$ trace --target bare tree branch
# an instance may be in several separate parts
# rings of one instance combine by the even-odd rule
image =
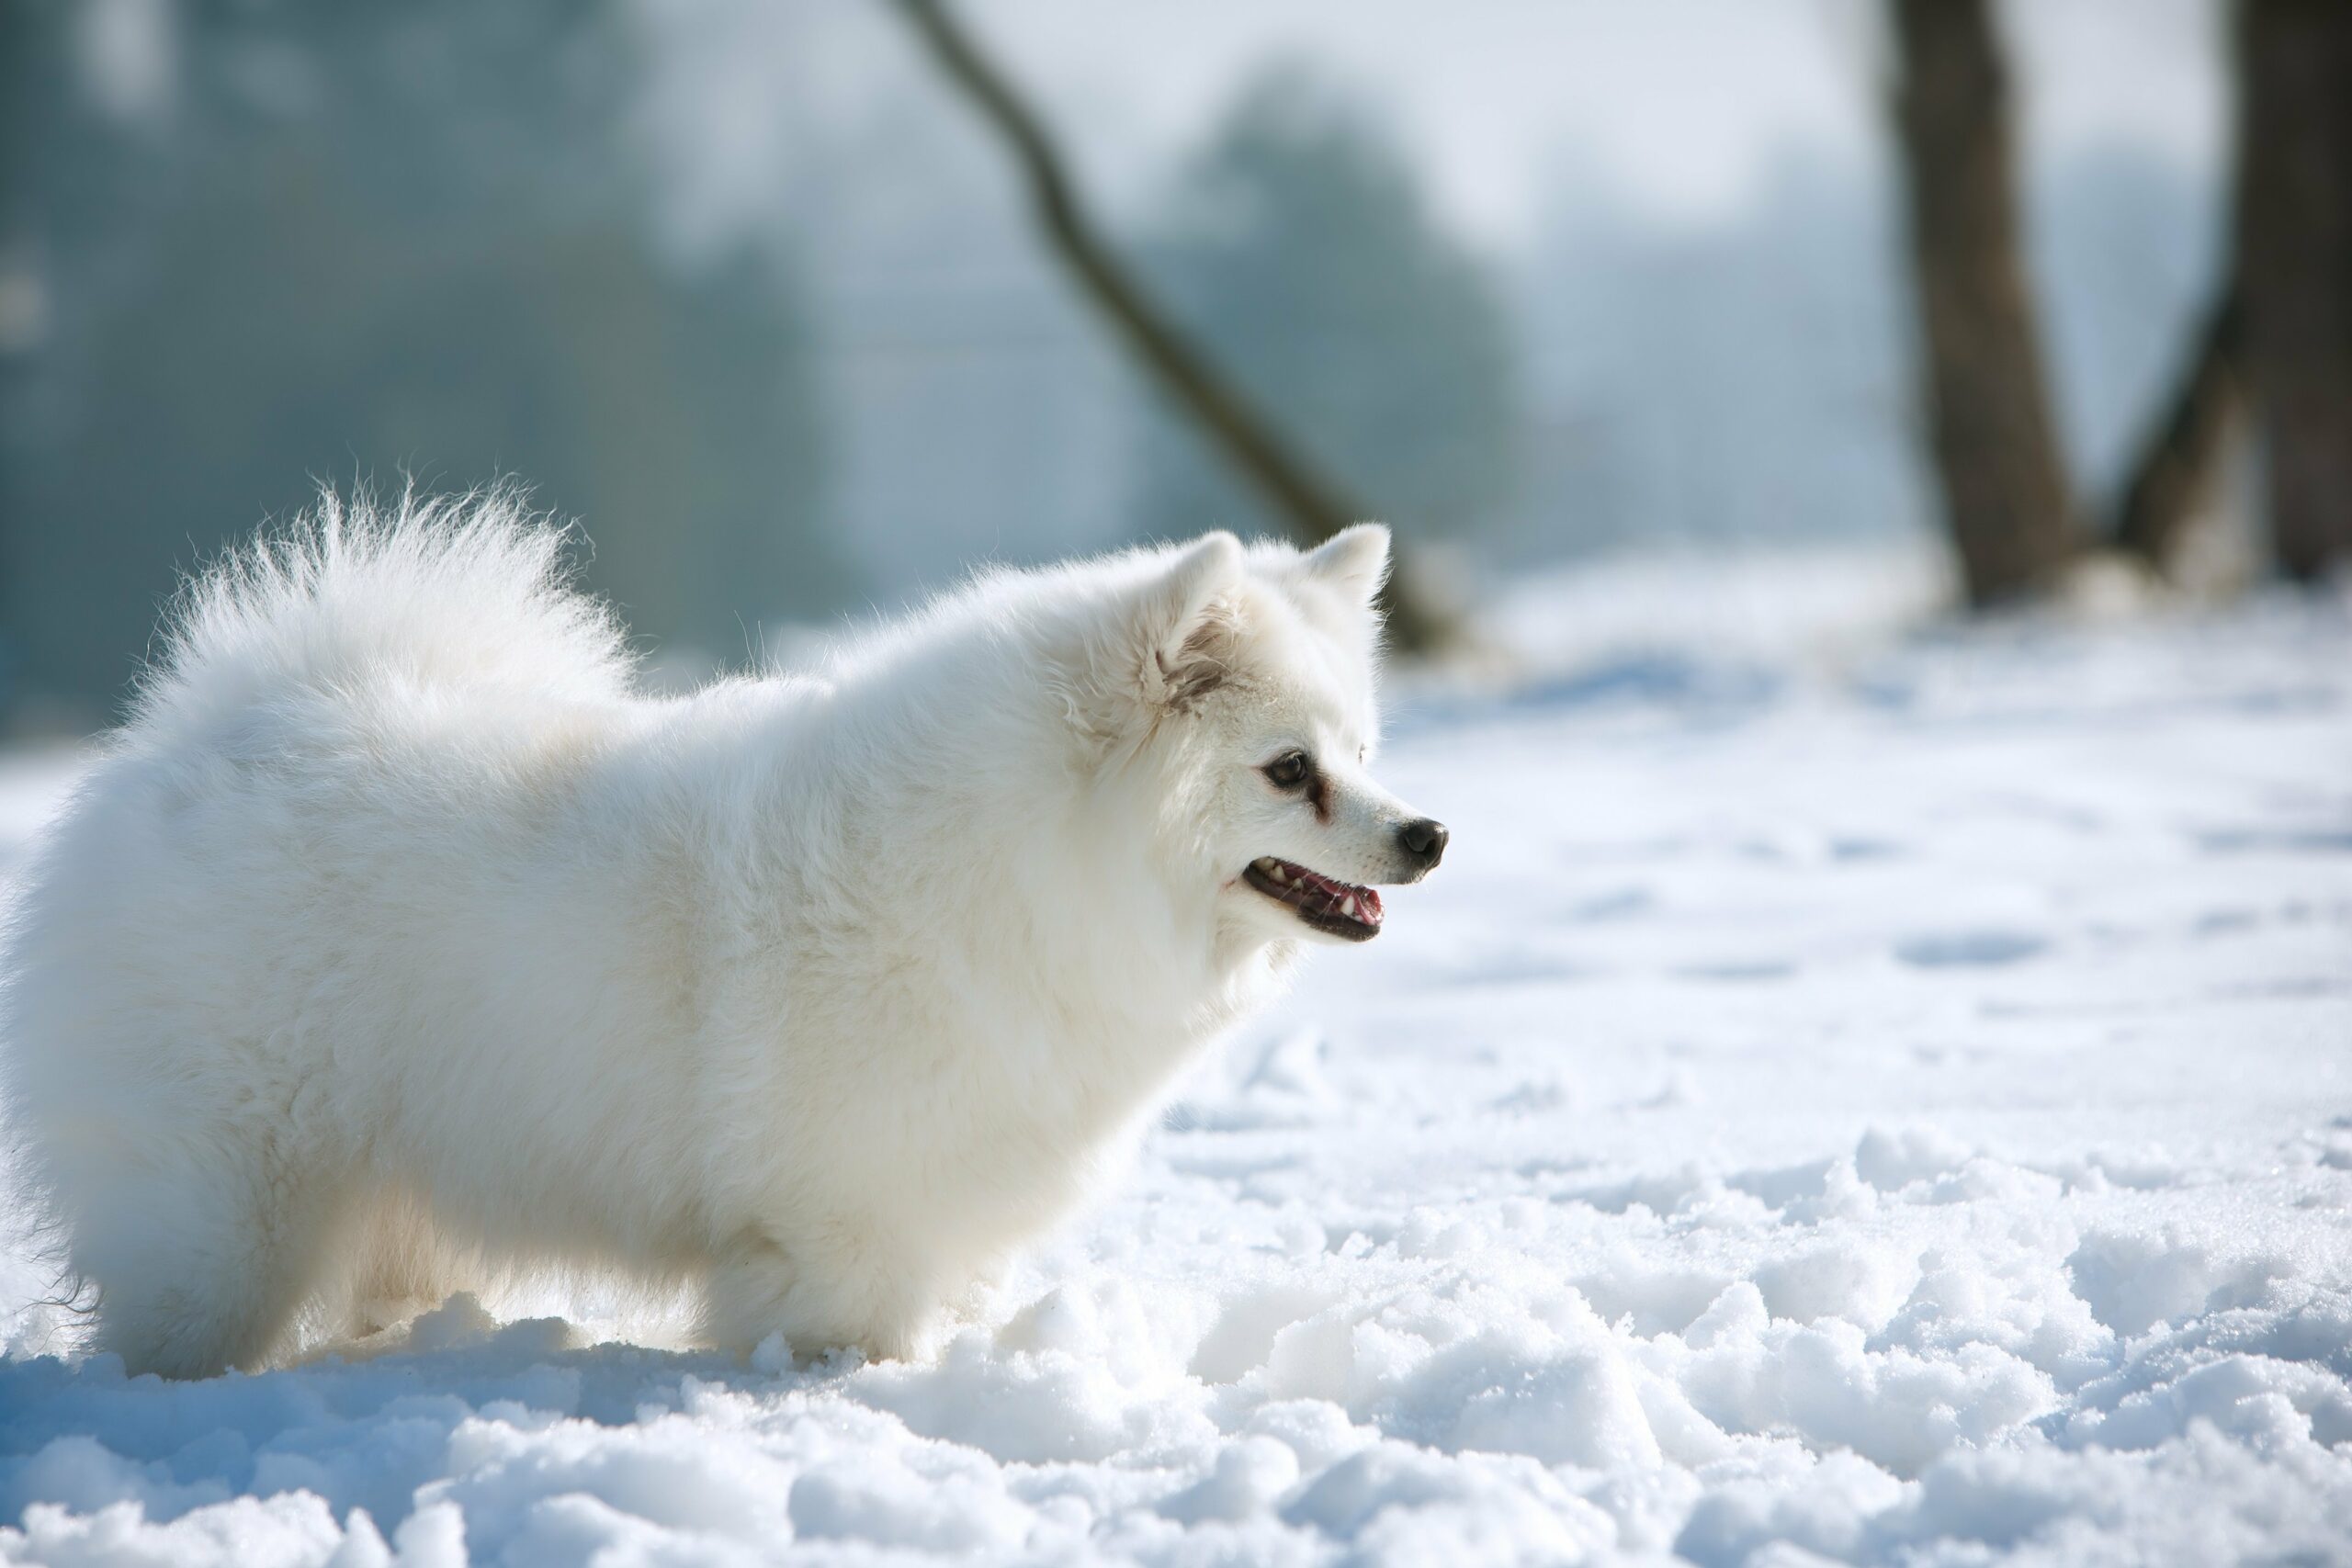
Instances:
[[[1278,434],[1277,428],[1202,352],[1147,293],[1102,237],[1080,201],[1060,155],[1041,122],[1000,68],[984,54],[943,0],[894,0],[941,68],[1001,137],[1022,170],[1038,221],[1060,259],[1138,360],[1306,544],[1317,544],[1366,513]],[[1393,642],[1407,650],[1425,650],[1446,639],[1446,621],[1412,592],[1401,567],[1392,572],[1384,604]]]
[[[2113,540],[2117,547],[2141,558],[2160,576],[2171,576],[2200,502],[2210,492],[2233,420],[2243,400],[2239,357],[2240,310],[2236,288],[2232,284],[2211,309],[2176,387],[2173,400],[2138,454],[2120,505]]]

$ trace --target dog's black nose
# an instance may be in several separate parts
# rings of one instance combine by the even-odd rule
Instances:
[[[1448,829],[1443,824],[1429,818],[1406,822],[1398,829],[1398,839],[1404,850],[1425,870],[1434,868],[1442,858],[1449,839]]]

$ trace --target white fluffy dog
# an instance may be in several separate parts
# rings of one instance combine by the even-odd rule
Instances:
[[[1013,1246],[1066,1210],[1188,1057],[1273,987],[1305,941],[1369,939],[1382,921],[1374,884],[1416,881],[1438,861],[1445,832],[1371,782],[1376,614],[1388,536],[1360,525],[1309,554],[1227,536],[1032,572],[996,571],[845,649],[822,674],[724,681],[682,700],[641,696],[615,621],[561,581],[561,537],[498,497],[385,515],[330,504],[289,536],[246,549],[192,586],[152,678],[28,873],[6,942],[6,1085],[18,1152],[48,1199],[71,1271],[96,1290],[95,1343],[140,1370],[190,1377],[288,1355],[299,1318],[332,1335],[363,1330],[370,1305],[435,1303],[480,1267],[580,1266],[703,1287],[709,1341],[918,1354],[939,1311]]]

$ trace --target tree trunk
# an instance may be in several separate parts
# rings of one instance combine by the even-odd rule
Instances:
[[[1193,418],[1213,445],[1286,518],[1301,544],[1315,545],[1368,515],[1305,458],[1152,299],[1104,240],[1088,214],[1042,121],[941,0],[895,0],[943,71],[1003,139],[1023,171],[1042,232],[1079,284],[1170,399]],[[1406,650],[1428,650],[1450,636],[1449,621],[1413,592],[1400,559],[1394,559],[1383,601],[1391,642]]]
[[[2290,576],[2309,580],[2352,558],[2352,5],[2343,0],[2241,0],[2237,15],[2240,120],[2236,237],[2245,321],[2246,361],[2265,459],[2268,509],[2277,561]]]
[[[1911,243],[1932,448],[1950,528],[1972,604],[1982,606],[2045,589],[2075,549],[2065,479],[2051,421],[2041,353],[2018,249],[2007,86],[1987,0],[1893,0],[1892,11],[1902,73],[1894,116],[1909,195]]]
[[[2242,310],[2234,282],[2225,282],[2223,293],[2211,310],[2176,388],[2173,401],[2138,455],[2121,499],[2113,539],[2118,547],[2140,558],[2160,576],[2172,576],[2191,525],[2211,495],[2231,430],[2243,401]]]

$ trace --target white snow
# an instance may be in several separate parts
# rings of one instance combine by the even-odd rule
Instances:
[[[22,1246],[0,1260],[0,1560],[64,1564],[1091,1561],[1288,1562],[2352,1562],[2352,606],[2285,601],[2102,631],[2030,624],[1887,637],[1839,621],[1834,646],[1685,616],[1670,636],[1559,634],[1574,659],[1511,697],[1424,693],[1402,713],[1384,773],[1454,829],[1443,873],[1394,897],[1378,942],[1320,955],[1296,995],[1200,1070],[1128,1180],[1020,1269],[934,1364],[792,1366],[602,1342],[628,1323],[597,1298],[447,1305],[380,1355],[189,1385],[126,1379],[107,1358],[78,1358]],[[73,769],[54,755],[0,765],[0,855],[14,852]]]

